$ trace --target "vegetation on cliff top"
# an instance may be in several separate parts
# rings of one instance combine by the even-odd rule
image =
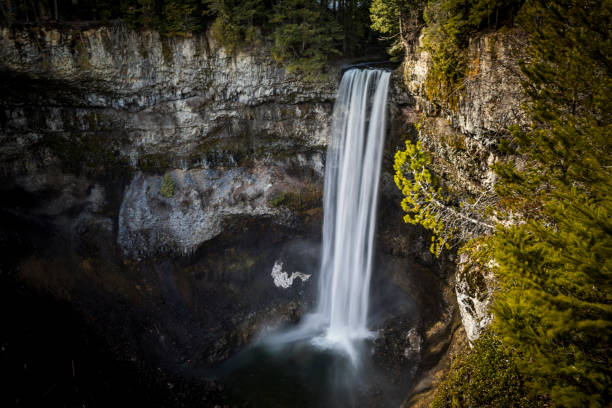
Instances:
[[[436,407],[489,406],[528,406],[541,404],[563,407],[607,407],[612,399],[612,353],[610,347],[612,332],[612,85],[612,42],[610,35],[612,3],[586,0],[526,0],[516,20],[531,36],[522,70],[525,75],[524,90],[530,101],[525,107],[531,122],[527,128],[515,128],[501,146],[513,158],[494,166],[499,178],[496,187],[499,200],[496,210],[500,218],[521,219],[520,223],[499,225],[480,248],[493,256],[491,263],[500,287],[494,297],[492,339],[476,342],[474,351],[456,362],[447,382],[443,385],[436,400]],[[442,7],[444,18],[428,22],[428,29],[445,34],[437,40],[437,47],[462,48],[459,40],[473,29],[482,28],[482,16],[470,23],[470,7],[463,7],[459,25],[453,9]],[[414,185],[419,180],[412,167],[422,168],[426,164],[412,158],[401,165],[401,176]],[[425,227],[432,214],[427,207],[410,201],[409,213],[420,213]],[[527,394],[516,392],[500,395],[508,378],[514,378]],[[502,372],[489,377],[489,364],[500,358],[509,363],[498,367]],[[448,79],[455,80],[450,71],[441,70]],[[462,2],[440,1],[439,6]],[[510,399],[499,405],[501,397]]]
[[[469,40],[474,34],[482,30],[491,29],[514,25],[515,17],[525,1],[522,0],[373,0],[371,7],[372,28],[384,36],[393,40],[393,44],[389,51],[393,55],[401,55],[404,51],[416,48],[419,34],[423,34],[422,48],[428,51],[432,60],[426,84],[427,97],[433,102],[445,106],[455,106],[460,95],[462,80],[466,77],[467,65],[465,50]]]
[[[323,2],[312,0],[141,0],[134,1],[88,0],[77,2],[54,0],[37,0],[29,2],[18,2],[14,0],[0,0],[0,23],[6,25],[17,24],[66,23],[120,20],[132,29],[154,29],[167,36],[182,36],[210,29],[211,34],[231,54],[246,48],[263,44],[269,44],[273,58],[292,72],[306,73],[306,79],[313,78],[323,72],[331,59],[340,55],[347,56],[363,55],[371,45],[376,45],[376,39],[369,27],[369,13],[370,1],[338,0]]]

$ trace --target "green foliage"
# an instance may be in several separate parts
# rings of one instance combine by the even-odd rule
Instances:
[[[128,1],[124,0],[121,4],[121,9],[125,23],[132,28],[152,28],[159,27],[161,22],[160,16],[156,12],[156,4],[155,0],[146,0]]]
[[[427,80],[426,89],[427,95],[430,100],[452,107],[456,106],[466,69],[464,51],[470,37],[480,30],[488,28],[497,28],[502,25],[512,25],[516,14],[522,7],[524,0],[437,0],[429,2],[424,11],[424,17],[426,24],[424,31],[423,46],[430,54],[432,59],[432,66]]]
[[[166,173],[162,181],[160,189],[160,194],[165,197],[168,198],[172,197],[174,195],[175,181],[173,177],[172,177],[170,173]]]
[[[501,407],[533,408],[546,406],[543,401],[528,397],[525,380],[516,364],[516,357],[495,335],[488,333],[483,335],[473,343],[473,348],[453,362],[450,375],[438,388],[431,408],[486,407],[494,408]]]
[[[272,207],[274,208],[279,206],[283,204],[286,200],[287,199],[286,192],[285,194],[284,192],[277,195],[270,200],[269,200],[268,204]]]
[[[223,45],[230,54],[235,52],[241,48],[255,44],[259,38],[260,27],[264,18],[263,0],[206,0],[211,14],[216,16],[211,28],[212,35],[219,43]]]
[[[296,192],[282,192],[273,197],[268,203],[272,207],[276,207],[283,206],[288,208],[295,212],[300,212],[310,210],[321,206],[322,202],[322,192],[315,188],[306,188]]]
[[[333,18],[326,8],[322,8],[318,2],[311,0],[281,0],[274,5],[270,20],[273,27],[272,38],[274,44],[272,48],[272,56],[276,61],[285,65],[288,72],[295,72],[304,74],[307,79],[313,79],[318,73],[322,72],[329,58],[341,54],[336,46],[337,42],[343,39],[342,27]]]
[[[528,130],[514,129],[512,140],[505,145],[522,156],[523,164],[519,167],[510,162],[495,166],[500,179],[496,189],[508,209],[523,216],[525,223],[508,227],[499,227],[492,241],[498,266],[495,270],[503,286],[494,303],[494,325],[506,345],[515,349],[522,359],[518,367],[529,380],[528,385],[533,392],[550,397],[557,407],[607,407],[612,399],[612,356],[610,345],[612,334],[612,150],[611,114],[612,100],[610,19],[612,15],[612,3],[585,0],[556,1],[533,0],[526,3],[521,16],[521,23],[532,35],[528,53],[531,63],[522,67],[526,75],[525,89],[530,99],[527,109],[532,120]]]
[[[405,150],[399,150],[395,153],[394,162],[394,180],[396,185],[401,191],[404,197],[401,204],[403,210],[407,214],[403,217],[404,222],[422,226],[433,233],[430,251],[438,257],[442,249],[449,246],[448,242],[453,237],[453,231],[446,228],[442,215],[442,211],[447,201],[442,195],[442,191],[436,178],[428,169],[431,163],[430,157],[423,151],[419,142],[414,144],[407,140]]]
[[[77,2],[59,2],[58,20],[66,22],[81,21],[120,20],[133,30],[155,30],[167,37],[187,35],[209,29],[216,41],[224,47],[228,54],[234,54],[242,49],[272,41],[272,54],[275,60],[285,66],[289,72],[303,73],[306,79],[313,79],[324,71],[330,59],[342,53],[346,56],[362,55],[370,42],[369,19],[370,0],[347,0],[332,2],[320,2],[315,0],[120,0],[81,0]],[[19,2],[19,7],[12,7],[16,2],[0,2],[0,6],[6,4],[6,8],[0,7],[0,24],[29,23],[43,23],[53,20],[49,1],[43,0]]]
[[[342,53],[347,56],[351,55],[358,56],[363,55],[370,40],[370,12],[369,10],[370,0],[365,1],[357,0],[346,0],[343,4],[343,8],[332,12],[335,19],[342,27]]]
[[[529,100],[525,107],[532,121],[526,129],[512,128],[512,137],[499,145],[505,151],[521,158],[494,166],[499,178],[496,187],[501,206],[510,214],[519,215],[523,222],[507,226],[499,225],[483,249],[471,249],[480,262],[493,258],[494,270],[500,289],[495,295],[493,327],[501,342],[496,348],[510,354],[505,372],[518,373],[522,390],[516,394],[509,383],[510,395],[530,395],[529,400],[494,400],[507,397],[503,381],[486,382],[488,376],[495,378],[496,372],[488,370],[495,360],[483,364],[471,357],[453,366],[450,378],[440,390],[434,406],[526,406],[546,400],[546,406],[573,407],[608,407],[612,398],[612,353],[610,347],[612,332],[612,91],[611,68],[612,42],[609,29],[612,16],[612,3],[586,0],[527,0],[517,19],[530,35],[530,45],[522,68],[526,78],[523,85]],[[482,26],[484,13],[482,8],[478,13],[463,18],[467,25],[441,26],[440,30],[460,48],[460,39],[473,28]],[[482,353],[477,341],[473,353]],[[445,65],[439,61],[438,66],[442,71]],[[443,73],[449,78],[452,71]]]
[[[384,35],[391,36],[398,36],[400,31],[399,23],[400,19],[400,5],[398,1],[373,0],[370,7],[371,27],[375,30]]]
[[[491,195],[486,190],[476,199],[469,197],[462,198],[458,203],[451,203],[448,197],[444,196],[442,189],[438,180],[430,170],[431,160],[429,156],[421,147],[420,141],[415,144],[407,140],[405,150],[396,152],[394,162],[394,181],[404,197],[401,203],[402,208],[405,213],[404,222],[422,226],[432,232],[430,251],[438,257],[444,248],[450,249],[450,244],[463,243],[478,236],[492,232],[494,226],[487,221],[491,207]]]
[[[427,1],[421,0],[372,0],[370,7],[370,12],[371,28],[381,34],[383,39],[392,41],[391,46],[387,52],[394,57],[402,56],[404,49],[410,42],[414,42],[418,36],[423,22],[423,10]]]
[[[174,34],[185,33],[200,30],[200,22],[196,15],[197,7],[195,0],[190,1],[166,1],[162,10],[162,16],[165,23],[163,31]]]

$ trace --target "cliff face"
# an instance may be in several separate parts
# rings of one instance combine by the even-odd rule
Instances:
[[[39,294],[71,304],[105,342],[123,350],[120,358],[142,367],[190,376],[225,359],[267,327],[296,321],[312,302],[318,270],[325,146],[341,67],[333,66],[326,78],[311,83],[287,74],[260,48],[229,56],[206,36],[166,39],[153,32],[136,33],[117,26],[84,30],[0,29],[0,142],[2,249],[13,255],[2,260],[3,279],[30,287]],[[429,57],[425,52],[409,54],[402,74],[396,70],[390,88],[390,128],[384,152],[379,211],[377,268],[372,285],[373,321],[379,333],[373,358],[394,378],[422,376],[411,392],[417,401],[431,389],[432,380],[444,367],[461,331],[455,300],[469,338],[474,339],[489,319],[486,309],[492,285],[484,267],[451,257],[437,262],[428,252],[429,236],[423,229],[401,223],[400,197],[392,178],[392,157],[411,131],[432,154],[434,166],[455,198],[473,197],[490,190],[495,180],[488,166],[497,159],[496,142],[508,124],[522,121],[518,108],[522,99],[515,66],[522,36],[513,33],[476,38],[468,48],[473,65],[457,107],[434,106],[425,96]],[[278,280],[279,267],[290,276],[295,270],[313,279]],[[411,124],[422,123],[417,134]]]
[[[427,51],[421,51],[408,56],[404,66],[404,74],[407,85],[416,100],[414,111],[408,113],[415,122],[421,122],[417,138],[425,149],[431,153],[433,170],[440,175],[445,188],[452,199],[458,202],[481,197],[494,196],[495,173],[489,167],[501,157],[497,147],[500,137],[508,133],[510,125],[525,125],[525,117],[520,105],[525,101],[521,85],[521,75],[518,62],[522,56],[526,40],[525,35],[516,29],[504,32],[486,34],[471,40],[467,49],[468,70],[462,82],[456,106],[450,106],[442,101],[435,104],[427,98],[427,77],[431,62]],[[455,288],[463,323],[470,340],[477,338],[490,319],[487,309],[491,297],[493,282],[486,266],[473,265],[464,254],[458,261]]]
[[[219,234],[225,215],[267,215],[286,223],[288,218],[267,203],[292,184],[292,189],[303,188],[313,180],[319,185],[323,170],[323,156],[338,73],[332,72],[328,81],[309,83],[288,76],[266,56],[255,53],[228,56],[205,37],[163,39],[156,33],[137,33],[120,29],[100,28],[86,31],[11,31],[4,28],[0,35],[0,70],[4,72],[2,111],[2,152],[4,171],[16,177],[15,183],[29,189],[36,183],[39,190],[46,188],[44,178],[52,164],[62,167],[84,161],[89,169],[99,173],[105,168],[126,168],[132,174],[119,215],[119,243],[127,255],[150,254],[169,246],[181,253],[192,251],[201,243]],[[144,173],[160,173],[172,169],[190,169],[188,173],[175,173],[177,195],[164,201],[159,196],[161,177],[145,177]],[[291,166],[308,168],[311,177],[288,174]],[[223,197],[208,197],[216,182],[224,185]],[[170,213],[166,204],[179,201],[183,211]],[[103,197],[105,190],[100,186],[94,191]],[[194,226],[200,233],[191,235]]]
[[[437,86],[427,82],[432,60],[427,52],[418,48],[407,54],[403,67],[404,80],[414,100],[414,105],[403,107],[402,115],[406,123],[411,123],[415,126],[405,134],[409,139],[421,141],[422,148],[430,154],[432,170],[439,176],[445,192],[453,203],[482,199],[494,199],[495,174],[489,167],[501,157],[497,147],[500,137],[507,134],[509,125],[525,125],[526,119],[520,105],[525,101],[522,90],[519,64],[526,42],[525,35],[516,29],[503,32],[491,33],[472,38],[466,51],[468,66],[462,83],[452,101],[430,100],[428,87]],[[448,281],[454,292],[449,302],[458,306],[460,317],[460,325],[456,326],[446,353],[431,370],[422,374],[422,379],[413,389],[411,398],[405,406],[427,406],[431,400],[435,385],[449,366],[448,356],[460,352],[466,338],[470,341],[476,340],[491,320],[490,307],[495,281],[487,265],[480,265],[464,253],[457,256],[452,253],[444,255],[449,263]]]
[[[23,285],[40,296],[68,304],[118,355],[112,356],[148,372],[166,390],[165,375],[198,376],[201,371],[228,358],[265,328],[295,322],[312,303],[319,263],[324,157],[340,66],[331,67],[326,78],[309,83],[275,65],[263,48],[229,56],[206,36],[166,39],[153,32],[134,33],[119,27],[102,27],[88,30],[0,29],[0,141],[2,249],[12,255],[2,260],[4,290]],[[448,307],[438,294],[445,286],[433,261],[410,240],[424,240],[422,231],[398,224],[399,199],[390,178],[391,158],[402,130],[399,112],[412,101],[397,74],[390,89],[391,132],[387,143],[382,183],[379,267],[372,286],[376,328],[381,330],[376,349],[376,360],[397,378],[410,378],[399,374],[411,371],[420,359],[422,331]],[[297,271],[311,279],[282,280],[279,273]],[[168,391],[171,399],[193,394],[190,389]]]

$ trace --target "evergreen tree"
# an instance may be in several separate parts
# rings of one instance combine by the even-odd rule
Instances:
[[[518,351],[520,368],[528,376],[533,391],[549,396],[556,405],[566,407],[609,407],[612,387],[610,343],[612,336],[612,138],[610,117],[612,108],[612,45],[610,34],[611,3],[586,0],[531,0],[525,6],[520,19],[531,35],[530,62],[523,67],[526,76],[525,89],[530,99],[528,110],[533,121],[527,131],[515,130],[513,139],[506,147],[521,155],[523,162],[520,166],[508,163],[495,167],[499,175],[498,191],[508,209],[521,213],[526,220],[523,224],[498,229],[492,242],[498,267],[497,273],[504,288],[496,296],[494,326],[506,344]]]
[[[336,20],[342,27],[343,38],[342,41],[342,53],[345,55],[360,55],[363,51],[370,40],[369,37],[370,32],[369,28],[370,20],[370,2],[359,0],[346,0],[341,2],[337,12],[333,13]],[[329,13],[326,9],[325,12]]]
[[[204,0],[210,9],[210,14],[217,17],[212,24],[211,31],[213,36],[219,43],[223,45],[229,53],[233,53],[243,46],[255,44],[260,36],[260,31],[259,26],[263,25],[264,13],[264,4],[263,0]]]
[[[392,41],[392,45],[388,52],[394,56],[400,56],[404,50],[416,41],[423,25],[423,12],[426,2],[423,0],[373,0],[370,7],[371,28],[381,34],[383,39]]]
[[[431,407],[436,408],[484,407],[497,408],[505,407],[528,408],[544,407],[548,406],[545,401],[529,397],[525,385],[525,378],[517,366],[512,350],[508,348],[492,333],[485,333],[473,343],[473,348],[460,356],[453,362],[450,376],[438,388]]]
[[[514,16],[523,4],[525,0],[438,0],[428,2],[427,6],[424,11],[424,17],[427,26],[424,30],[423,46],[429,52],[432,59],[432,67],[428,76],[426,87],[427,96],[430,100],[446,107],[455,108],[460,95],[457,91],[461,89],[466,70],[465,51],[469,38],[481,29],[490,28],[497,28],[503,25],[512,25],[514,21]]]
[[[163,28],[165,32],[174,34],[198,31],[201,27],[201,16],[197,16],[198,4],[197,0],[165,0],[162,10],[162,15],[164,23],[164,27]]]
[[[270,19],[273,29],[272,38],[273,42],[272,55],[275,60],[285,65],[288,72],[301,72],[311,79],[323,70],[330,57],[341,54],[336,45],[343,39],[342,29],[340,25],[333,17],[327,8],[321,6],[316,0],[283,0],[277,2],[274,6]]]

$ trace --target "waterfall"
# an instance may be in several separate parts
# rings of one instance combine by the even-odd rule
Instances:
[[[264,340],[269,345],[279,345],[310,339],[314,345],[329,348],[338,348],[347,353],[354,365],[359,363],[354,341],[371,337],[367,327],[370,285],[373,258],[378,186],[386,126],[386,103],[390,71],[353,69],[346,72],[342,78],[334,108],[331,133],[328,143],[324,192],[323,248],[320,271],[318,307],[315,313],[305,316],[300,325],[292,330],[277,334]]]
[[[332,131],[328,146],[325,177],[324,198],[323,247],[319,286],[319,299],[317,314],[327,328],[324,336],[325,340],[338,344],[354,357],[353,340],[369,336],[367,325],[371,271],[374,251],[374,239],[378,190],[382,153],[384,144],[386,115],[386,102],[390,73],[382,70],[353,70],[346,71],[341,81],[334,109]]]

